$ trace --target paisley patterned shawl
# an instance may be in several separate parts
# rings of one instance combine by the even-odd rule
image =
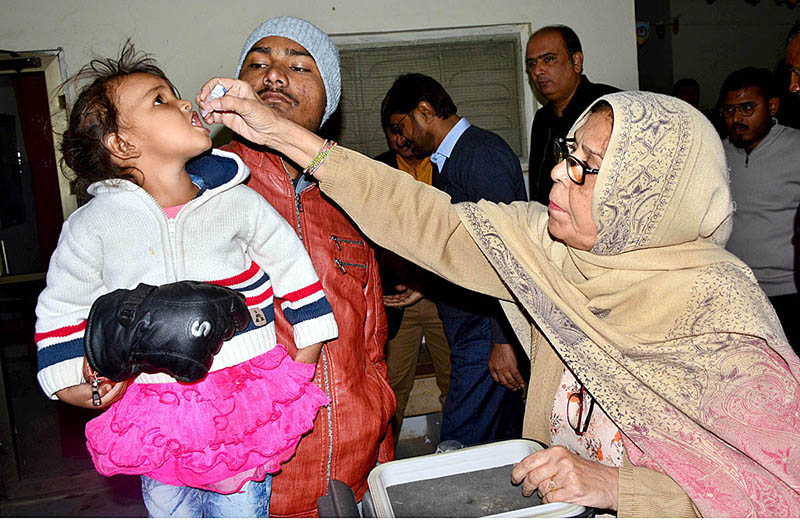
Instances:
[[[546,209],[537,204],[497,205],[485,202],[459,205],[460,218],[516,298],[560,356],[623,433],[626,451],[634,465],[648,467],[671,476],[687,493],[704,516],[723,517],[764,516],[798,517],[800,508],[800,361],[790,348],[770,304],[745,264],[722,248],[729,235],[732,207],[723,150],[715,131],[702,114],[676,98],[644,92],[625,92],[603,96],[613,107],[614,127],[593,195],[592,212],[599,231],[592,251],[577,251],[549,238]],[[572,132],[589,118],[584,112]],[[520,337],[530,337],[531,330],[519,329]],[[510,322],[523,323],[515,315]]]

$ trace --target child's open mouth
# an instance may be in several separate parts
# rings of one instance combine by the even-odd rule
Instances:
[[[197,112],[193,112],[191,120],[192,126],[205,130],[207,130],[202,123],[202,122]]]

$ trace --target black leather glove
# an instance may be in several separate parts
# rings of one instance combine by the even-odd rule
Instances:
[[[124,381],[141,372],[166,372],[181,382],[194,382],[205,377],[222,345],[238,331],[244,330],[250,322],[250,315],[243,295],[231,289],[201,282],[183,281],[157,287],[140,283],[135,290],[118,289],[97,299],[92,306],[87,322],[84,340],[86,357],[90,365],[99,375],[116,382]]]

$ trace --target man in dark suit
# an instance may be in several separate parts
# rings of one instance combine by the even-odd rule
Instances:
[[[519,350],[496,301],[447,283],[435,291],[436,302],[451,350],[451,379],[443,413],[442,440],[458,440],[466,445],[520,436],[523,410],[522,393],[527,384],[527,379],[516,363]],[[417,157],[430,156],[434,165],[433,186],[449,194],[453,203],[486,200],[505,203],[527,199],[519,159],[500,136],[472,125],[456,113],[456,107],[449,95],[436,80],[421,74],[408,74],[399,77],[386,95],[382,108],[382,119],[388,121],[390,131],[408,141]]]
[[[581,113],[600,96],[620,90],[612,86],[591,83],[583,73],[583,53],[579,38],[571,28],[561,25],[542,27],[530,36],[526,49],[526,68],[530,79],[540,96],[549,101],[536,112],[532,126],[529,168],[530,199],[548,206],[549,193],[553,183],[550,177],[551,170],[555,165],[554,142],[559,138],[563,138]]]

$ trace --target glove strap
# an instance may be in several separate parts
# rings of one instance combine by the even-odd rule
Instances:
[[[92,398],[92,405],[96,407],[102,406],[102,402],[101,398],[99,394],[99,385],[101,380],[98,374],[92,367],[87,365],[91,388]]]
[[[135,319],[138,308],[144,300],[156,287],[142,283],[140,283],[128,296],[125,301],[121,306],[117,314],[118,321],[124,326],[127,327],[131,325]]]

